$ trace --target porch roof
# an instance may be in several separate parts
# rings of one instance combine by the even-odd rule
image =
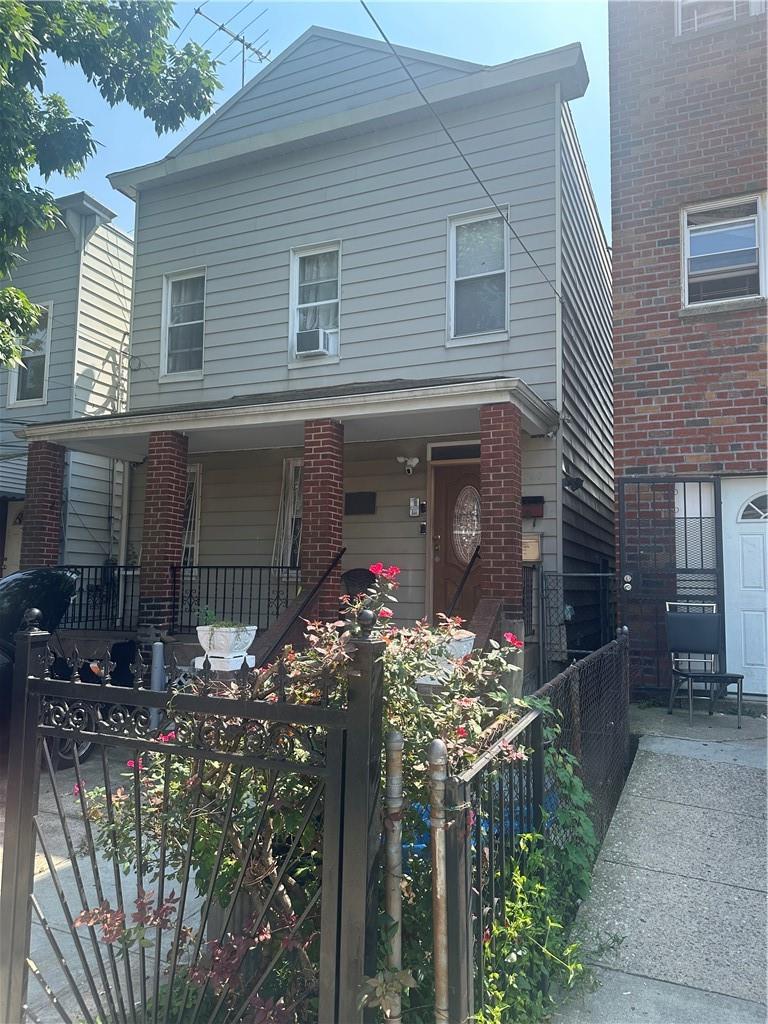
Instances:
[[[47,440],[73,450],[137,461],[145,456],[149,434],[159,431],[175,431],[187,434],[191,453],[299,446],[303,443],[303,425],[306,420],[332,418],[345,423],[345,439],[350,442],[477,432],[479,425],[479,409],[482,405],[509,401],[521,408],[523,428],[529,434],[544,434],[556,429],[559,414],[519,378],[489,377],[472,379],[441,378],[428,381],[398,380],[328,388],[252,395],[163,409],[141,410],[107,416],[30,425],[17,434],[29,440]]]

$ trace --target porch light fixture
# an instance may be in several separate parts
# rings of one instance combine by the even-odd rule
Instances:
[[[412,475],[416,466],[419,464],[420,460],[418,457],[408,457],[400,455],[402,456],[397,456],[397,462],[404,466],[405,475]]]

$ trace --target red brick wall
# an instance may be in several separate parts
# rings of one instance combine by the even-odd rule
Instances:
[[[681,317],[680,209],[687,205],[755,193],[766,189],[766,19],[754,16],[695,35],[674,36],[675,4],[626,0],[609,4],[612,163],[616,474],[761,471],[765,467],[766,359],[764,308]]]
[[[139,615],[140,629],[168,631],[171,626],[173,591],[172,567],[181,563],[183,548],[184,514],[187,479],[187,437],[175,432],[166,431],[150,434],[148,447],[140,577],[140,598]]]
[[[522,613],[522,552],[520,410],[510,402],[482,406],[480,410],[481,476],[481,593],[483,597],[502,599],[507,617],[520,617]]]
[[[303,462],[303,500],[301,546],[301,568],[303,580],[311,584],[316,582],[342,547],[344,500],[343,465],[344,429],[340,422],[328,419],[305,422]],[[334,618],[338,616],[341,568],[337,566],[321,592],[317,608],[312,612],[322,618]]]
[[[25,501],[20,558],[20,569],[25,569],[37,566],[54,566],[59,564],[62,532],[63,485],[65,462],[65,449],[59,445],[45,441],[31,441],[28,447]]]

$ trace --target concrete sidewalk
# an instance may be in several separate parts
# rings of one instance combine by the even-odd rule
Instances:
[[[742,730],[737,731],[735,716],[697,711],[692,728],[681,712],[669,717],[662,709],[633,709],[632,731],[641,734],[637,755],[596,866],[592,893],[580,913],[576,927],[590,949],[615,937],[623,938],[618,948],[596,954],[593,965],[601,986],[591,994],[574,996],[557,1014],[559,1024],[766,1024],[766,719],[745,717]]]

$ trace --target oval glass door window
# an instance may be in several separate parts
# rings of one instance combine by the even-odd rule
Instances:
[[[462,488],[457,497],[454,509],[452,533],[454,549],[459,560],[465,564],[469,562],[480,542],[481,535],[480,514],[480,493],[474,486],[468,485]]]

